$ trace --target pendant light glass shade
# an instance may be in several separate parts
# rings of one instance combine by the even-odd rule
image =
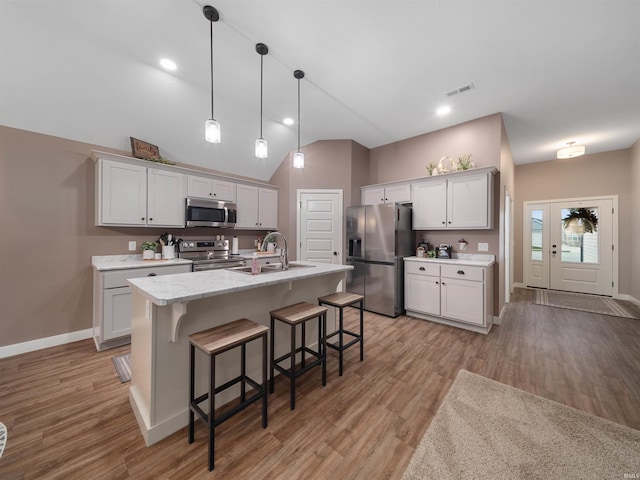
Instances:
[[[262,43],[258,43],[256,46],[256,51],[260,56],[261,60],[260,67],[260,136],[255,143],[255,156],[258,158],[267,158],[268,154],[268,147],[266,139],[263,138],[263,67],[263,61],[264,57],[268,52],[268,46]]]
[[[304,168],[304,154],[300,150],[300,80],[305,77],[304,71],[300,70],[294,70],[294,76],[297,80],[298,102],[298,146],[297,151],[294,155],[293,160],[293,167],[299,169]]]
[[[221,143],[221,130],[219,122],[214,119],[209,119],[205,121],[205,138],[207,142],[212,143]]]
[[[214,86],[213,65],[214,61],[213,52],[213,22],[217,22],[219,19],[219,13],[215,8],[207,5],[203,7],[203,14],[210,22],[210,63],[211,107],[211,118],[205,121],[205,140],[210,143],[221,143],[221,130],[219,122],[215,120],[214,113]]]
[[[304,167],[304,155],[303,153],[298,151],[294,154],[293,161],[293,167],[299,169],[305,168]]]
[[[268,154],[268,147],[267,140],[263,138],[258,138],[255,142],[255,156],[258,158],[267,158]]]

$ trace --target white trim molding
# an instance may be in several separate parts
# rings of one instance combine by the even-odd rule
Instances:
[[[57,335],[16,344],[0,347],[0,358],[5,358],[42,349],[65,344],[81,340],[93,338],[93,329],[89,328],[84,330]]]

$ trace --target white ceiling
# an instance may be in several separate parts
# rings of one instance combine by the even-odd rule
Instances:
[[[571,141],[586,145],[587,154],[629,148],[640,136],[640,1],[436,0],[395,1],[333,0],[48,0],[44,1],[0,0],[0,124],[128,151],[130,135],[159,146],[161,155],[177,161],[267,180],[297,142],[296,125],[288,128],[281,123],[285,116],[296,117],[297,85],[292,70],[303,69],[307,75],[301,82],[302,107],[301,144],[326,139],[353,139],[369,149],[502,111],[516,164],[553,159],[556,149]],[[222,19],[214,25],[215,53],[215,116],[222,125],[222,144],[214,145],[204,142],[203,126],[210,113],[209,74],[209,23],[201,12],[206,3],[218,8]],[[260,57],[254,49],[257,42],[266,43],[271,51],[264,59],[264,137],[269,141],[269,158],[261,161],[253,156],[253,144],[259,133],[259,91]],[[158,66],[160,57],[169,57],[178,64],[178,71],[169,74]],[[475,90],[449,98],[444,93],[473,82]],[[445,119],[435,115],[435,109],[449,103],[453,110]],[[455,145],[441,155],[460,155]]]

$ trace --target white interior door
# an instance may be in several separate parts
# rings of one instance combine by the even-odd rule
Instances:
[[[298,190],[298,245],[297,258],[304,261],[333,264],[342,264],[342,244],[343,204],[343,190]]]
[[[617,291],[617,250],[613,247],[617,242],[616,197],[562,200],[545,203],[528,203],[524,205],[523,239],[524,281],[527,286],[583,293],[613,296]]]
[[[549,213],[550,225],[550,289],[613,296],[613,251],[612,228],[613,206],[611,198],[579,201],[551,203]],[[596,220],[594,224],[583,219],[578,215],[587,215]]]

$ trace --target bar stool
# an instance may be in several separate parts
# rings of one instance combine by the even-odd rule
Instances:
[[[301,302],[296,304],[281,308],[270,312],[271,322],[270,359],[270,392],[274,393],[274,370],[277,370],[285,376],[290,379],[290,409],[295,410],[295,379],[315,366],[322,365],[322,386],[326,386],[326,318],[327,308],[305,302]],[[290,326],[290,352],[275,359],[275,320],[278,320]],[[305,325],[307,321],[318,317],[318,350],[314,351],[306,346]],[[301,323],[302,343],[301,347],[296,347],[296,326]],[[302,362],[299,371],[295,367],[295,356],[299,351],[302,356]],[[278,363],[290,358],[290,369],[282,368]],[[311,363],[306,364],[306,352],[316,358]]]
[[[337,331],[327,335],[327,340],[333,336],[338,335],[338,344],[327,342],[326,346],[334,349],[339,352],[339,376],[343,376],[343,352],[349,347],[359,342],[360,344],[360,361],[363,361],[364,356],[363,333],[363,302],[364,298],[362,295],[346,292],[339,292],[328,295],[318,298],[319,305],[327,305],[335,307],[339,309],[339,327]],[[354,306],[359,302],[360,318],[360,331],[357,333],[344,329],[343,320],[343,312],[345,307],[350,306]],[[344,344],[344,333],[354,338],[348,343]]]
[[[198,415],[207,425],[209,429],[209,471],[214,469],[214,431],[216,427],[255,401],[262,400],[262,428],[267,428],[267,337],[268,327],[256,323],[247,319],[244,318],[203,331],[189,335],[190,349],[190,388],[189,411],[189,444],[194,442],[194,414]],[[237,347],[241,347],[241,372],[239,376],[219,386],[215,386],[215,363],[217,355]],[[246,375],[246,346],[249,342],[262,338],[262,385],[258,383]],[[195,393],[195,351],[196,347],[210,358],[210,383],[208,392],[196,398]],[[216,419],[215,412],[215,395],[231,387],[237,383],[241,384],[240,403]],[[246,398],[246,383],[254,388],[256,393],[249,398]],[[205,414],[199,404],[209,399],[209,415]]]

